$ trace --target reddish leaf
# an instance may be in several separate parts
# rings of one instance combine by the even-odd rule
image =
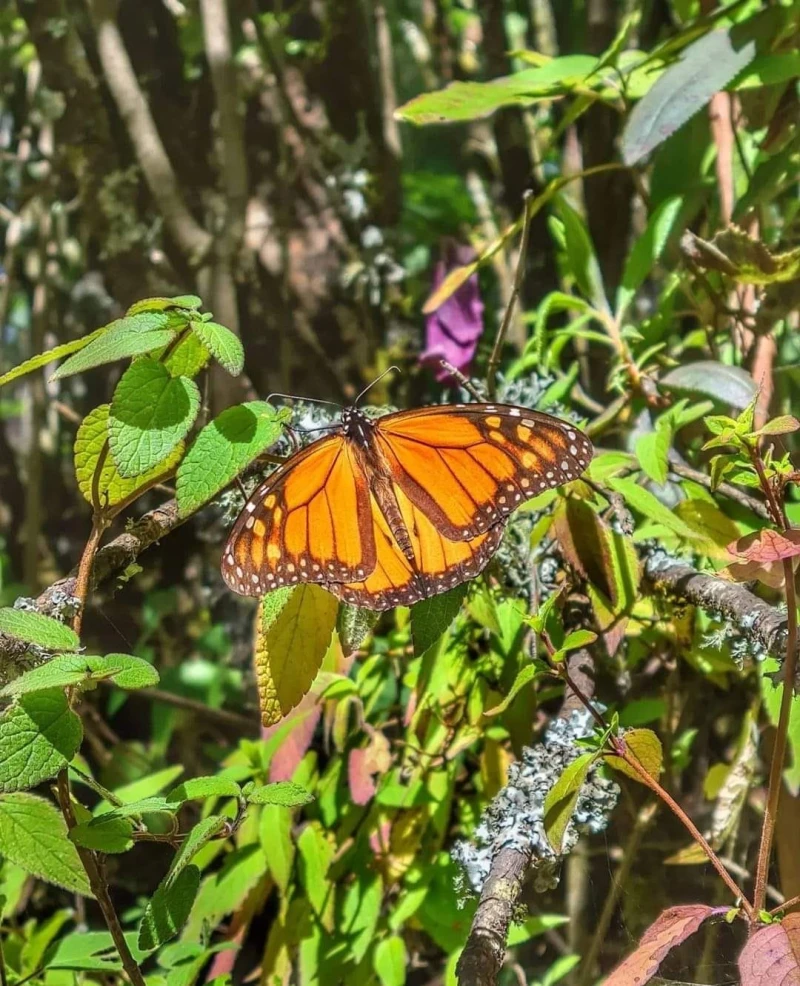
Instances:
[[[740,955],[738,962],[741,979],[741,986],[800,986],[800,913],[791,913],[780,922],[760,928],[749,938]]]
[[[740,558],[752,562],[769,563],[800,555],[800,529],[792,530],[782,533],[769,529],[765,529],[739,539],[728,546],[729,551]]]
[[[389,742],[382,732],[364,726],[372,734],[367,747],[351,750],[348,760],[348,781],[352,799],[357,805],[365,805],[374,797],[377,787],[374,776],[387,772],[391,766],[392,759]]]
[[[642,986],[654,976],[668,953],[692,935],[709,916],[715,913],[722,913],[726,910],[698,904],[672,907],[664,911],[645,932],[637,949],[605,979],[604,986]]]

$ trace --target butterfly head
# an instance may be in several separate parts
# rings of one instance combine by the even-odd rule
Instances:
[[[350,406],[344,408],[342,414],[342,424],[345,435],[362,447],[367,448],[372,444],[372,433],[374,429],[374,423],[367,415],[356,407]]]

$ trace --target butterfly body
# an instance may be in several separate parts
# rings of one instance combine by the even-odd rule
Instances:
[[[509,405],[475,404],[439,406],[390,414],[373,420],[356,408],[344,409],[340,431],[318,440],[288,460],[256,489],[236,522],[223,555],[222,573],[229,587],[245,595],[261,595],[281,585],[315,581],[345,601],[377,610],[407,604],[443,591],[480,573],[500,543],[507,517],[523,500],[578,477],[591,460],[592,445],[577,428],[552,416]]]

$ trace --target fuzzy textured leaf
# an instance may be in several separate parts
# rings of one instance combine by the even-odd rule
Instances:
[[[738,963],[741,979],[741,986],[800,986],[800,914],[795,912],[788,915],[779,922],[757,929],[747,941],[739,956]]]
[[[75,846],[68,839],[66,825],[60,812],[50,801],[28,792],[0,795],[0,854],[40,879],[88,897],[93,896]]]
[[[196,866],[188,865],[174,881],[168,884],[163,880],[146,906],[139,932],[138,942],[140,949],[147,951],[159,947],[178,933],[188,917],[198,892],[200,880],[200,871]]]
[[[4,687],[0,692],[1,696],[16,696],[50,689],[78,685],[88,681],[111,680],[119,687],[131,690],[157,685],[159,679],[158,672],[147,661],[130,655],[116,654],[97,656],[77,654],[61,654],[23,674]]]
[[[94,820],[76,825],[69,833],[70,840],[77,845],[94,850],[109,854],[124,853],[134,845],[133,835],[133,825],[129,818],[117,817],[111,818]]]
[[[86,347],[91,342],[107,330],[103,327],[81,338],[65,343],[43,353],[37,354],[0,376],[0,388],[27,374],[43,367],[54,361],[71,355]]]
[[[101,507],[108,505],[112,506],[126,500],[138,490],[146,487],[156,478],[169,474],[181,459],[184,448],[183,442],[179,442],[167,459],[159,463],[146,474],[133,478],[125,478],[120,474],[108,449],[108,421],[110,405],[106,404],[95,408],[84,419],[77,433],[74,448],[74,459],[78,486],[85,499],[91,504],[94,474],[103,455],[104,459],[101,467],[97,490]]]
[[[173,316],[165,312],[142,312],[111,323],[87,345],[64,362],[54,373],[52,379],[60,379],[111,362],[151,352],[167,344],[175,334],[175,321]]]
[[[54,775],[71,760],[82,742],[83,732],[80,718],[73,712],[63,691],[52,690],[24,696],[0,716],[0,791],[11,792],[32,788]]]
[[[247,797],[248,803],[254,804],[271,805],[287,807],[298,807],[312,802],[315,797],[299,784],[288,781],[279,781],[255,788],[248,792]]]
[[[281,435],[284,423],[292,416],[288,409],[276,409],[266,402],[254,401],[230,408],[223,412],[201,431],[183,459],[177,474],[176,495],[181,513],[184,517],[214,496],[227,485],[254,459],[274,444]]]
[[[231,330],[224,326],[213,322],[206,322],[192,321],[192,330],[199,338],[212,355],[231,375],[236,376],[240,374],[244,367],[244,351],[241,341]]]
[[[219,776],[209,776],[190,779],[173,788],[167,795],[167,800],[182,803],[189,800],[205,799],[211,797],[232,797],[237,798],[241,796],[241,789],[237,783],[231,779]]]
[[[0,609],[0,632],[51,651],[56,650],[76,650],[79,646],[79,639],[72,629],[59,621],[50,617],[34,612],[6,607]]]
[[[661,963],[665,959],[669,952],[695,933],[704,921],[715,912],[714,908],[704,905],[697,904],[677,906],[665,910],[645,932],[636,950],[605,979],[604,986],[644,986],[657,972]]]
[[[187,434],[195,420],[200,404],[200,394],[196,384],[188,378],[181,376],[173,377],[162,363],[147,357],[135,361],[122,376],[115,390],[108,417],[108,434],[111,452],[121,476],[128,478],[144,474],[167,458]]]
[[[309,583],[296,586],[273,621],[269,624],[268,604],[263,603],[257,625],[255,655],[255,664],[263,725],[267,726],[275,724],[297,705],[309,690],[320,668],[331,641],[336,622],[338,603],[334,597],[319,586]]]

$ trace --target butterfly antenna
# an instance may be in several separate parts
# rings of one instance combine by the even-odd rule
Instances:
[[[277,392],[273,392],[267,396],[266,401],[269,402],[274,396],[293,401],[299,401],[307,403],[314,403],[332,406],[340,409],[344,406],[338,403],[321,399],[305,397]]]
[[[358,395],[353,402],[353,406],[357,406],[366,393],[386,376],[393,371],[400,372],[400,368],[395,365],[392,365],[385,370],[362,390]]]

